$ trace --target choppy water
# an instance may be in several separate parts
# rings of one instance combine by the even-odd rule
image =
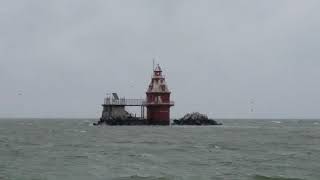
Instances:
[[[0,180],[55,180],[59,179],[70,180],[173,180],[265,180],[320,180],[320,121],[300,121],[296,120],[262,121],[229,120],[222,121],[225,126],[209,127],[95,127],[89,125],[94,121],[84,120],[4,120],[0,121]]]

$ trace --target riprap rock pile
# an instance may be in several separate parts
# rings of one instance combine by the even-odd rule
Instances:
[[[209,119],[206,115],[196,112],[194,113],[190,113],[186,114],[183,118],[174,120],[173,123],[173,125],[206,125],[222,125],[222,124],[212,119]]]

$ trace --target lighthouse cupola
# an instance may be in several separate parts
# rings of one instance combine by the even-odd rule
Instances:
[[[147,114],[147,118],[150,124],[159,125],[169,125],[170,123],[170,107],[175,105],[174,104],[170,99],[170,95],[171,93],[166,83],[165,77],[162,74],[162,70],[160,66],[161,65],[157,65],[155,69],[148,89],[146,93],[147,98],[146,99]]]

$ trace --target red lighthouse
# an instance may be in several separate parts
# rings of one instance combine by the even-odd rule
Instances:
[[[147,99],[146,103],[147,111],[147,118],[149,122],[149,124],[156,125],[170,125],[170,106],[174,106],[174,102],[170,101],[170,96],[171,92],[170,92],[166,83],[165,78],[162,74],[162,72],[161,68],[158,64],[157,66],[154,70],[154,74],[153,74],[151,82],[148,89],[146,93]]]

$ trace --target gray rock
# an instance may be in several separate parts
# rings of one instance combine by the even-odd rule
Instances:
[[[212,119],[209,119],[207,115],[202,114],[198,112],[193,112],[195,113],[189,113],[185,115],[185,116],[180,119],[178,119],[174,120],[173,125],[223,125]]]

